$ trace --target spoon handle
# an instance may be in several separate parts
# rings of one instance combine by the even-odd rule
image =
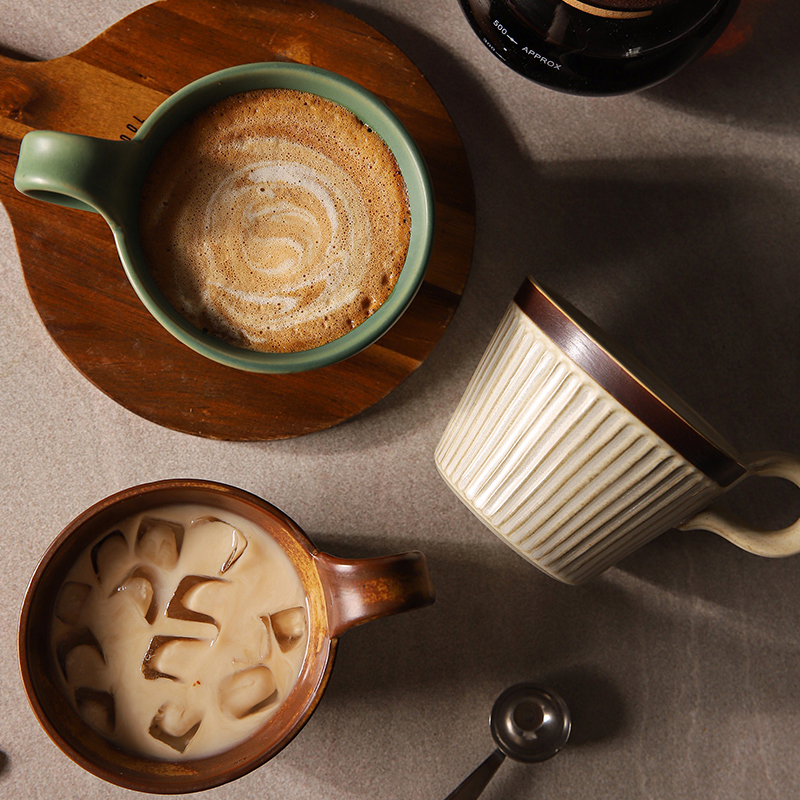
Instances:
[[[475,800],[482,792],[506,757],[500,750],[496,749],[452,792],[444,800]]]

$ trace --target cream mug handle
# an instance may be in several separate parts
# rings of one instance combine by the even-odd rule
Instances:
[[[711,507],[700,512],[685,522],[678,526],[678,530],[707,530],[719,535],[745,551],[762,556],[775,558],[789,556],[800,552],[800,519],[783,529],[772,530],[753,528],[723,511]],[[800,488],[800,459],[792,455],[778,452],[767,452],[749,456],[744,461],[748,466],[747,478],[753,476],[782,478],[790,481]]]

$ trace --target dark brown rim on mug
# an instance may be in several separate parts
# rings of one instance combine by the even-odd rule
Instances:
[[[644,366],[615,343],[590,320],[564,300],[528,277],[514,298],[514,302],[545,335],[576,364],[623,406],[685,459],[722,487],[729,486],[743,476],[747,471],[721,436]]]
[[[21,612],[18,639],[20,667],[25,690],[36,717],[55,744],[83,769],[109,782],[136,791],[165,794],[186,793],[204,790],[237,779],[265,763],[290,742],[304,726],[320,700],[332,668],[339,635],[353,626],[382,616],[429,605],[434,597],[423,554],[415,552],[369,559],[340,559],[319,551],[300,528],[286,514],[260,498],[236,487],[207,481],[179,479],[134,486],[101,500],[72,521],[49,546],[30,580]],[[298,679],[290,694],[264,726],[240,744],[220,754],[192,760],[172,761],[143,758],[120,750],[86,724],[66,696],[49,640],[55,600],[69,569],[89,545],[123,519],[150,509],[176,503],[198,503],[241,515],[267,531],[282,546],[300,575],[306,594],[309,619],[307,653]]]

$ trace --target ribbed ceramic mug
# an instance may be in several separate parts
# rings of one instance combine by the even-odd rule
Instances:
[[[350,628],[384,616],[426,606],[435,601],[424,555],[416,551],[383,557],[347,560],[319,551],[288,516],[264,500],[236,487],[200,480],[175,479],[135,486],[105,498],[79,515],[57,536],[39,562],[25,596],[19,623],[19,658],[24,687],[35,714],[50,737],[74,762],[104,780],[140,792],[171,794],[201,791],[238,778],[268,761],[297,735],[319,703],[333,665],[339,637]],[[74,705],[79,688],[100,689],[91,671],[78,677],[88,682],[68,690],[63,679],[64,669],[52,643],[58,594],[77,559],[98,541],[110,539],[123,520],[153,513],[154,509],[186,504],[208,507],[224,521],[227,514],[238,515],[273,539],[288,557],[301,581],[305,597],[307,640],[298,678],[275,712],[244,740],[215,754],[174,760],[139,755],[116,746],[85,719]],[[80,635],[65,637],[63,646],[93,643],[102,651],[78,605],[69,629]],[[196,637],[196,621],[187,624],[164,597],[159,598],[157,617],[167,617]],[[156,570],[152,547],[142,553],[140,570]],[[99,578],[91,586],[93,596],[103,593]],[[181,569],[182,544],[178,544],[177,569]],[[129,675],[115,662],[117,675]],[[170,683],[170,675],[157,675],[157,679]],[[207,576],[207,580],[225,582],[225,578]],[[141,654],[143,669],[150,652]],[[183,533],[175,539],[185,544]]]
[[[14,186],[26,196],[73,208],[100,213],[110,226],[125,273],[140,300],[159,323],[182,343],[212,360],[238,369],[263,373],[290,373],[320,368],[348,358],[375,342],[399,319],[414,298],[424,278],[434,233],[434,206],[432,186],[422,154],[403,125],[382,102],[359,84],[329,71],[299,63],[271,62],[241,65],[207,75],[178,90],[153,111],[130,141],[114,141],[52,131],[31,131],[22,139]],[[139,199],[148,168],[166,140],[182,124],[201,111],[232,94],[268,88],[282,88],[318,95],[346,108],[379,135],[392,151],[405,181],[411,218],[411,235],[405,262],[391,294],[371,316],[341,337],[315,348],[293,352],[258,352],[234,346],[191,325],[166,300],[149,273],[139,236]]]
[[[742,459],[697,415],[632,359],[622,357],[595,326],[560,298],[528,279],[511,303],[444,432],[434,456],[442,477],[469,509],[514,550],[550,576],[575,585],[596,576],[651,539],[671,528],[712,530],[743,549],[762,556],[787,556],[800,552],[800,521],[780,531],[752,529],[713,507],[713,501],[745,477],[755,475],[786,478],[800,487],[800,459],[785,453],[767,453]]]

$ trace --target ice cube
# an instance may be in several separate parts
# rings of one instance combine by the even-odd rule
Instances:
[[[66,654],[64,664],[64,673],[68,683],[74,687],[92,687],[96,688],[101,685],[102,677],[105,671],[106,665],[103,655],[97,645],[86,643],[88,644],[79,644],[69,650]]]
[[[94,545],[91,551],[91,560],[94,572],[99,582],[104,585],[116,585],[127,568],[127,562],[129,551],[128,543],[123,533],[118,530],[114,530]]]
[[[208,549],[205,559],[209,562],[209,566],[220,574],[224,574],[232,568],[246,550],[248,542],[244,534],[232,525],[212,516],[205,516],[197,519],[193,522],[191,527],[197,532],[198,536],[202,535],[205,545]]]
[[[113,695],[108,692],[82,687],[75,690],[75,701],[79,712],[84,720],[102,735],[109,736],[114,733],[115,723],[115,704]]]
[[[158,612],[151,575],[141,567],[137,567],[112,591],[112,595],[116,594],[130,602],[138,610],[148,623],[152,625],[156,618]]]
[[[287,652],[296,646],[305,635],[306,627],[306,614],[303,607],[295,607],[277,612],[271,616],[272,629],[282,652]]]
[[[202,720],[202,716],[198,710],[191,710],[172,702],[167,702],[160,707],[153,719],[149,728],[150,735],[166,744],[175,750],[182,753],[196,733]]]
[[[66,581],[60,589],[56,602],[55,614],[58,619],[69,625],[76,625],[87,598],[91,590],[90,586],[84,583],[72,581]]]
[[[165,569],[172,569],[176,566],[183,540],[184,528],[181,524],[160,519],[145,517],[140,523],[136,539],[136,552],[139,557]]]
[[[155,680],[161,678],[167,678],[173,680],[177,680],[176,676],[163,673],[157,670],[151,662],[159,649],[169,642],[173,641],[176,637],[164,635],[157,635],[152,638],[143,659],[141,669],[146,680]]]
[[[187,575],[182,578],[176,590],[167,607],[167,616],[178,619],[208,623],[220,628],[214,616],[220,607],[219,592],[226,589],[226,582],[218,578],[199,575]]]
[[[265,661],[269,659],[272,649],[272,639],[270,635],[271,625],[269,615],[260,617],[264,627],[258,631],[258,635],[253,634],[253,649],[258,660]]]
[[[219,688],[219,704],[222,711],[232,716],[240,719],[261,710],[277,701],[278,697],[277,685],[271,670],[265,666],[261,665],[242,670],[232,674],[222,681]]]
[[[231,534],[230,553],[225,561],[220,568],[220,573],[224,574],[235,564],[244,552],[247,546],[247,538],[237,529],[232,527]]]
[[[152,639],[142,665],[142,670],[146,679],[155,679],[163,677],[180,682],[191,682],[194,675],[210,653],[211,640],[159,635]]]
[[[98,653],[102,661],[104,661],[102,650],[96,638],[89,628],[83,628],[71,632],[57,643],[56,648],[56,656],[65,678],[69,680],[67,673],[67,662],[70,652],[76,648],[83,647],[94,648]]]

